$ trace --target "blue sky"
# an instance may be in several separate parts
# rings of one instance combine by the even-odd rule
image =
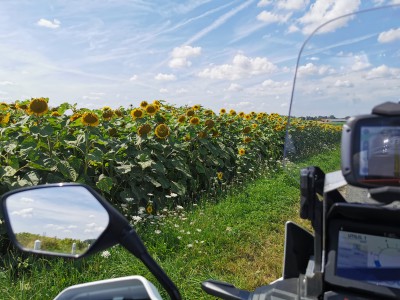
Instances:
[[[162,1],[127,0],[91,1],[72,0],[58,1],[0,1],[0,97],[4,102],[35,97],[50,97],[50,105],[57,105],[63,102],[78,103],[81,107],[96,108],[107,105],[112,107],[138,105],[143,100],[163,99],[172,104],[179,105],[201,104],[216,111],[223,107],[240,111],[261,111],[287,114],[296,57],[302,43],[310,32],[323,22],[343,14],[378,5],[400,2],[396,0],[379,1],[337,0],[312,1],[306,0],[244,0],[228,1],[224,0]],[[304,61],[304,72],[323,67],[316,64],[318,56],[308,56],[309,61]],[[334,32],[349,25],[347,18],[327,31]],[[352,53],[361,65],[367,61],[358,53]],[[392,25],[393,31],[400,27]]]

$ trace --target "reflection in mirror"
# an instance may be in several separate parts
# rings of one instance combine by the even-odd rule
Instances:
[[[56,186],[52,187],[46,187],[22,191],[11,195],[6,200],[6,208],[12,230],[18,243],[23,250],[39,252],[49,252],[74,256],[79,256],[85,253],[89,248],[99,237],[105,230],[109,222],[109,216],[107,211],[87,189],[81,186]]]

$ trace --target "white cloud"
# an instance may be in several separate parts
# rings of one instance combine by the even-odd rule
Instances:
[[[275,14],[264,10],[258,15],[257,16],[257,20],[261,21],[268,24],[273,23],[283,23],[287,22],[291,15],[291,13],[289,13],[285,15],[279,14]]]
[[[288,29],[288,33],[292,33],[300,31],[299,27],[296,27],[298,26],[291,24],[293,25],[290,25]]]
[[[166,74],[160,73],[155,76],[156,81],[157,80],[164,81],[171,81],[176,80],[176,76],[172,74]]]
[[[354,63],[351,67],[351,68],[353,71],[357,71],[363,69],[364,69],[370,66],[370,64],[366,55],[355,55],[354,58]]]
[[[281,9],[292,10],[296,10],[305,9],[307,6],[309,2],[309,0],[281,0],[277,1],[277,7]]]
[[[342,80],[338,79],[334,84],[335,87],[353,87],[353,84],[348,80]]]
[[[388,31],[383,32],[379,34],[378,39],[379,42],[382,43],[387,43],[395,41],[400,39],[400,28],[396,28],[398,29],[391,29]]]
[[[257,5],[257,7],[264,7],[269,5],[273,2],[270,0],[260,0]]]
[[[59,20],[55,19],[53,21],[41,18],[37,23],[38,26],[44,27],[52,29],[56,29],[60,27],[61,23]]]
[[[228,64],[220,65],[208,68],[205,69],[198,74],[199,76],[204,78],[219,79],[224,79],[235,80],[246,77],[250,77],[256,75],[262,74],[271,73],[278,69],[276,65],[275,65],[266,58],[259,57],[253,58],[248,57],[242,54],[238,54],[233,58],[232,64]]]
[[[18,211],[14,211],[10,214],[12,215],[14,215],[21,216],[23,218],[28,218],[32,217],[33,208],[24,208],[26,209],[22,209]]]
[[[329,68],[329,67],[324,65],[322,66],[317,66],[312,63],[308,63],[305,65],[299,66],[298,70],[298,74],[299,76],[308,75],[323,75],[329,72],[331,73],[334,71]]]
[[[183,94],[188,93],[188,90],[184,88],[181,88],[175,91],[177,92],[175,93],[179,94]]]
[[[139,77],[135,74],[128,80],[132,81],[136,81],[138,78]]]
[[[400,75],[400,69],[398,68],[391,68],[385,65],[381,65],[381,66],[372,69],[366,74],[366,78],[369,79],[379,78],[388,77],[399,77]]]
[[[227,90],[230,91],[236,92],[244,90],[243,89],[240,85],[235,83],[231,83]]]
[[[299,19],[299,23],[303,25],[302,32],[305,34],[309,34],[314,31],[317,27],[327,21],[343,15],[357,11],[361,3],[360,0],[316,0],[311,6],[309,11],[305,15]],[[345,26],[352,17],[347,17],[336,21],[329,24],[321,29],[319,33],[333,32],[338,28]]]
[[[158,91],[163,94],[168,93],[168,89],[162,88]]]
[[[14,85],[14,83],[10,81],[0,81],[0,85],[2,86],[9,85]]]
[[[178,47],[174,48],[171,54],[172,58],[169,63],[170,68],[178,68],[187,67],[191,66],[192,62],[187,59],[190,57],[195,57],[200,55],[201,53],[201,47],[193,47],[187,45],[180,47]]]

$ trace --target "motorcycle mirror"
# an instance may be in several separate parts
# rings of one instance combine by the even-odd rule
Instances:
[[[8,194],[3,198],[3,207],[4,215],[10,237],[19,248],[24,251],[38,253],[72,257],[76,258],[84,255],[105,231],[110,221],[109,214],[97,199],[86,187],[77,185],[61,185],[52,185],[15,191]]]

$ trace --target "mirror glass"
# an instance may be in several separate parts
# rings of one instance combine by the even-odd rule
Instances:
[[[44,187],[21,191],[11,195],[5,199],[6,210],[13,233],[22,250],[30,251],[69,255],[74,257],[78,257],[86,252],[89,248],[107,228],[109,221],[109,217],[108,213],[91,192],[82,186],[55,186],[51,187],[45,186]]]

